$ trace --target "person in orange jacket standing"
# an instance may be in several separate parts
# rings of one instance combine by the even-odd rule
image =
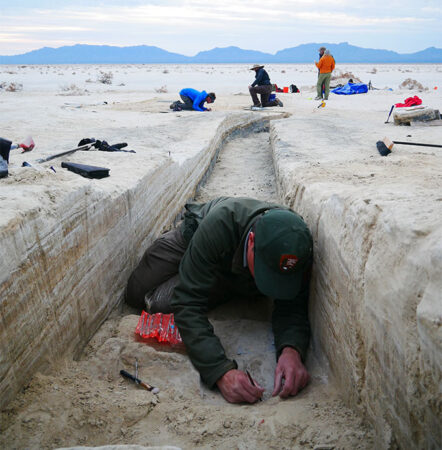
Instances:
[[[325,50],[323,56],[318,60],[320,61],[315,63],[319,70],[319,75],[317,83],[317,96],[314,100],[322,100],[322,87],[324,84],[324,92],[325,100],[328,100],[330,88],[328,87],[330,86],[331,74],[335,67],[335,61],[329,50]]]

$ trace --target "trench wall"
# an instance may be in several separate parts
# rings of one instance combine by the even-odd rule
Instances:
[[[310,303],[310,315],[313,339],[312,346],[322,363],[328,365],[348,404],[355,406],[375,427],[377,438],[376,448],[427,449],[441,448],[441,390],[442,252],[440,154],[394,153],[388,159],[378,155],[371,137],[358,130],[354,122],[336,131],[336,123],[315,119],[293,119],[272,122],[270,130],[279,194],[285,203],[301,213],[311,229],[314,240],[314,265]]]
[[[70,187],[63,189],[46,186],[39,188],[37,178],[30,190],[36,198],[29,208],[17,206],[3,223],[0,232],[0,406],[5,406],[36,371],[44,371],[62,356],[75,356],[81,350],[122,297],[128,277],[137,264],[148,244],[178,216],[185,202],[194,196],[196,187],[207,173],[228,136],[245,128],[263,124],[263,117],[244,113],[211,120],[204,124],[205,130],[213,137],[197,146],[195,138],[185,142],[176,141],[173,153],[139,169],[129,186],[116,174],[105,180],[88,180],[78,177]],[[53,203],[49,206],[42,207],[39,196],[49,197]],[[10,189],[14,189],[13,180],[8,180]]]

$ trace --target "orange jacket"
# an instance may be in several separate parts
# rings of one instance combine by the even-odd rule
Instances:
[[[319,62],[315,63],[317,67],[318,67],[321,74],[324,73],[330,73],[334,70],[335,66],[335,62],[333,57],[330,55],[324,55],[320,58]]]

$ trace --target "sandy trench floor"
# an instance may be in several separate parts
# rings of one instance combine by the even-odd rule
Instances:
[[[67,360],[48,374],[37,374],[0,416],[0,447],[7,449],[37,448],[48,449],[73,446],[96,446],[108,444],[172,445],[185,449],[197,448],[244,449],[302,449],[306,448],[373,449],[373,431],[352,411],[343,404],[323,368],[319,367],[311,354],[306,364],[312,376],[311,384],[296,397],[286,400],[271,397],[275,359],[269,316],[270,305],[264,304],[252,310],[245,302],[238,305],[227,305],[211,313],[211,320],[228,356],[237,360],[240,368],[247,368],[266,390],[264,401],[254,405],[233,405],[226,403],[218,392],[209,390],[201,384],[199,377],[183,350],[161,345],[150,345],[135,341],[134,332],[138,319],[137,313],[122,306],[101,327],[77,361]],[[203,201],[222,195],[249,196],[267,200],[277,200],[268,132],[259,132],[229,141],[219,155],[213,173],[199,194],[198,200]],[[125,369],[132,373],[136,357],[139,365],[139,378],[161,389],[160,394],[154,395],[121,378],[118,370]]]

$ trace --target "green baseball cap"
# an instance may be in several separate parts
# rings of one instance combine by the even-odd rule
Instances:
[[[302,218],[296,213],[290,210],[278,209],[272,209],[265,212],[255,224],[254,263],[254,272],[255,282],[258,288],[264,295],[278,299],[294,299],[301,288],[304,273],[310,267],[312,260],[312,238],[309,230]]]

